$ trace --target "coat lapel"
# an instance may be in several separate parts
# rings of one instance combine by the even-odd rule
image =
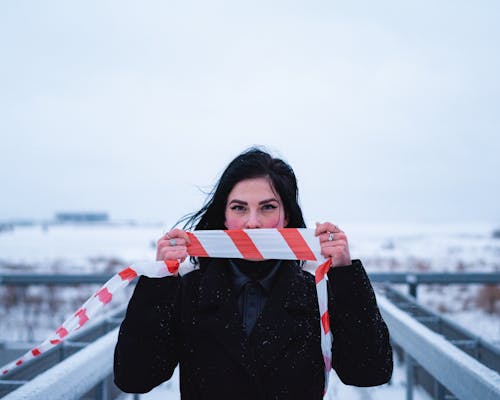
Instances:
[[[225,348],[229,355],[247,371],[251,375],[255,375],[255,361],[250,352],[248,340],[241,324],[241,317],[238,312],[236,295],[231,288],[230,278],[228,269],[227,260],[215,259],[208,266],[200,282],[198,305],[199,312],[198,319],[200,329],[202,329]]]
[[[315,335],[319,337],[319,310],[312,278],[300,271],[300,267],[294,262],[284,262],[281,267],[263,312],[258,320],[250,338],[251,345],[255,350],[255,355],[262,360],[272,363],[275,358],[282,355],[286,347],[297,340],[313,340]]]

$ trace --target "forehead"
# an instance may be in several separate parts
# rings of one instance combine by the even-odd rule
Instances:
[[[257,196],[257,197],[264,196],[267,198],[274,198],[279,199],[279,196],[276,192],[267,178],[263,177],[254,178],[243,180],[237,183],[233,188],[230,193],[228,197],[229,200],[236,198],[252,196],[252,197]]]

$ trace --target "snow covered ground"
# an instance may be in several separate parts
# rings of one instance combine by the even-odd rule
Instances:
[[[0,273],[60,273],[115,272],[132,262],[154,259],[156,239],[166,231],[161,225],[54,225],[18,227],[11,231],[0,231]],[[341,226],[348,234],[352,258],[361,258],[368,271],[419,272],[440,271],[455,272],[485,272],[500,271],[500,239],[493,237],[492,233],[498,226],[487,224],[345,224]],[[54,289],[36,286],[25,288],[0,287],[0,341],[40,341],[80,305],[98,286],[82,285],[78,287],[58,287]],[[458,285],[442,286],[431,285],[419,287],[419,300],[445,314],[487,339],[500,345],[500,287],[495,287],[485,295],[480,285]],[[396,368],[392,383],[378,388],[361,389],[344,386],[333,374],[327,398],[358,399],[400,399],[404,397],[405,383],[404,369]],[[142,399],[170,399],[179,398],[176,377],[172,382],[164,384],[149,394],[141,396]],[[485,296],[490,296],[489,310],[480,300]],[[126,302],[130,292],[123,294],[116,302]],[[426,400],[426,395],[417,391],[415,399]]]

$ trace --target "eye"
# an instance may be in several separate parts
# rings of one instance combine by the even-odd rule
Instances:
[[[229,208],[232,210],[238,212],[244,211],[245,210],[244,206],[240,205],[234,205]]]
[[[276,209],[277,209],[277,205],[271,203],[267,203],[269,204],[266,204],[262,206],[262,210],[266,211],[270,211]]]

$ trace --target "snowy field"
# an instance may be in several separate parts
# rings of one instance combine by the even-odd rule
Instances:
[[[44,227],[36,225],[0,231],[0,273],[65,273],[116,272],[132,262],[154,259],[156,239],[166,231],[161,225],[49,225]],[[485,272],[500,271],[500,238],[493,238],[493,231],[500,226],[484,224],[413,224],[409,225],[347,224],[340,226],[349,236],[352,258],[361,258],[367,271],[420,272]],[[79,307],[98,286],[82,285],[77,287],[58,287],[54,289],[37,286],[25,288],[0,287],[0,341],[40,341],[71,313]],[[500,345],[500,290],[499,286],[486,288],[479,285],[456,285],[444,286],[419,286],[419,300],[439,311],[444,313],[486,339]],[[342,385],[336,377],[332,377],[327,398],[358,399],[400,399],[404,397],[404,370],[397,367],[392,383],[379,388],[361,389]],[[176,379],[140,397],[146,399],[170,399],[179,398]],[[115,299],[116,303],[126,302],[130,291]],[[425,393],[415,392],[415,399],[426,400]]]

